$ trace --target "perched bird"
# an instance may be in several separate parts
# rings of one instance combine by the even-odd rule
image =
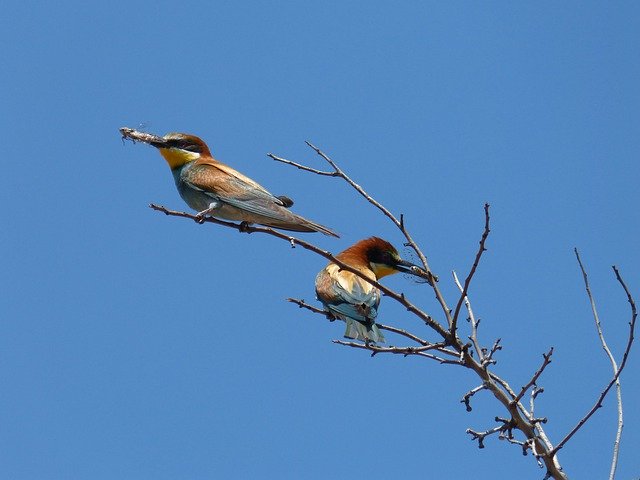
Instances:
[[[384,337],[375,323],[380,299],[380,290],[353,273],[342,269],[336,263],[330,263],[317,275],[315,285],[317,298],[323,303],[325,310],[333,316],[344,321],[346,325],[345,337],[360,340],[376,342],[384,342]],[[372,237],[358,242],[335,256],[339,260],[356,269],[370,279],[377,280],[385,276],[399,272],[405,272],[420,276],[425,274],[420,268],[401,258],[398,252],[389,242],[377,237]]]
[[[119,130],[125,138],[143,142],[158,148],[171,169],[179,193],[183,200],[201,216],[209,215],[228,220],[259,224],[280,229],[301,232],[320,232],[327,235],[338,237],[336,233],[325,227],[293,213],[287,209],[294,203],[291,199],[285,196],[275,196],[251,179],[214,158],[205,142],[195,136],[182,133],[170,133],[162,137],[124,127]]]

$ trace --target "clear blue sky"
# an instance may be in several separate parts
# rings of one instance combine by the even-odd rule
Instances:
[[[296,199],[295,210],[342,233],[340,241],[319,235],[304,236],[335,253],[365,236],[380,235],[401,247],[402,239],[389,223],[338,180],[315,177],[269,160],[268,151],[321,168],[322,163],[303,143],[312,140],[396,214],[403,213],[415,238],[424,248],[451,304],[456,302],[449,271],[467,274],[482,230],[484,201],[492,204],[493,228],[486,254],[470,293],[485,345],[503,338],[496,371],[518,387],[525,383],[551,345],[556,349],[536,411],[550,419],[545,431],[557,443],[592,404],[611,373],[598,341],[572,249],[579,246],[589,272],[607,338],[619,357],[626,337],[629,307],[609,268],[616,263],[640,302],[640,166],[640,6],[635,2],[292,2],[23,2],[9,1],[0,19],[1,57],[0,89],[3,166],[0,298],[0,470],[6,479],[403,478],[541,479],[543,475],[532,458],[494,438],[480,451],[464,430],[489,428],[503,412],[487,394],[478,394],[471,414],[458,401],[478,380],[464,370],[410,358],[376,356],[331,344],[343,334],[343,324],[329,323],[283,301],[289,295],[314,301],[313,280],[326,261],[274,239],[166,217],[146,207],[151,202],[184,209],[164,160],[149,146],[122,143],[117,128],[145,124],[151,133],[190,132],[205,138],[215,155],[277,193]],[[616,424],[612,398],[560,455],[571,478],[605,478]],[[626,420],[618,479],[632,479],[640,475],[640,345],[636,345],[623,381]],[[398,276],[384,280],[441,319],[430,289]],[[379,320],[435,338],[399,308],[383,298]]]

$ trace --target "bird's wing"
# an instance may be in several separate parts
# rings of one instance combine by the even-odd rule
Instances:
[[[377,315],[377,309],[380,302],[380,292],[370,284],[351,272],[341,270],[335,265],[330,265],[318,275],[316,282],[316,291],[320,300],[331,310],[336,313],[362,322],[375,319]]]
[[[264,198],[272,201],[280,205],[284,205],[283,201],[272,194],[262,186],[253,180],[230,167],[216,160],[205,158],[201,158],[193,162],[193,164],[186,172],[186,180],[198,189],[230,197]]]
[[[248,212],[281,221],[290,221],[291,219],[287,217],[288,211],[284,210],[288,202],[274,196],[263,187],[254,181],[220,162],[198,159],[185,173],[182,179],[192,187],[210,195],[215,198],[235,207]]]

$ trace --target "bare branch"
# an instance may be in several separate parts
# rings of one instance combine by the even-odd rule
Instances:
[[[293,166],[299,169],[313,173],[319,175],[325,176],[338,177],[342,175],[337,171],[329,172],[320,170],[305,166],[301,164],[282,158],[270,153],[266,155],[274,160],[285,164]]]
[[[577,248],[574,248],[574,252],[581,271],[583,276],[585,287],[592,311],[598,336],[606,355],[611,363],[614,376],[618,369],[618,365],[605,340],[601,324],[594,299],[591,291],[587,273],[582,262]],[[623,418],[623,412],[622,397],[620,380],[618,377],[615,382],[616,388],[618,423],[613,449],[611,466],[610,470],[609,479],[612,480],[615,478],[615,473],[617,468],[620,442],[624,423]]]
[[[548,353],[543,355],[543,362],[541,366],[534,374],[527,384],[523,386],[520,392],[513,401],[514,404],[519,402],[520,400],[528,390],[530,388],[535,385],[538,379],[545,369],[551,362],[551,357],[555,348],[551,347]]]
[[[550,453],[554,455],[562,448],[602,405],[604,399],[621,374],[627,362],[628,356],[634,341],[634,335],[637,316],[637,311],[635,302],[626,284],[622,278],[616,266],[612,266],[617,280],[623,288],[630,306],[631,312],[631,319],[629,323],[629,333],[626,347],[619,367],[611,380],[599,396],[594,405],[576,425],[556,446]]]
[[[469,320],[471,328],[471,333],[469,337],[472,343],[478,357],[481,362],[484,362],[484,350],[480,347],[477,336],[477,330],[478,322],[475,317],[469,300],[465,294],[464,300],[467,310],[469,316]],[[455,283],[461,293],[464,291],[455,271],[452,271],[452,275]]]
[[[524,441],[517,440],[513,438],[510,438],[502,433],[501,433],[499,437],[502,440],[506,440],[510,443],[521,447],[523,456],[528,456],[528,451],[531,447],[532,442],[530,440]],[[538,460],[538,465],[542,468],[542,463]]]
[[[503,419],[496,417],[495,421],[501,421],[503,424],[482,432],[480,432],[470,429],[470,428],[466,430],[466,433],[470,434],[473,440],[478,440],[478,447],[481,449],[485,448],[484,443],[484,438],[490,435],[498,433],[502,434],[508,432],[505,438],[512,438],[511,430],[512,430],[514,426],[511,421],[512,420]]]
[[[499,350],[502,350],[502,346],[500,344],[502,338],[498,338],[494,343],[491,349],[488,354],[485,353],[486,349],[482,349],[484,358],[482,361],[482,365],[486,367],[490,364],[494,364],[497,362],[493,358],[494,354]]]
[[[298,245],[323,257],[339,266],[342,269],[353,273],[367,282],[377,288],[387,296],[392,298],[421,319],[431,328],[437,332],[444,339],[449,339],[448,331],[429,315],[407,300],[405,296],[394,291],[376,281],[368,277],[358,270],[338,259],[329,252],[321,249],[314,245],[298,238],[267,227],[249,225],[245,223],[237,223],[221,220],[210,216],[204,217],[200,217],[196,215],[184,212],[170,210],[162,206],[151,204],[150,208],[164,213],[170,216],[175,216],[192,219],[198,223],[213,223],[232,228],[244,233],[262,233],[276,237],[286,241],[294,247]]]
[[[327,311],[306,303],[303,299],[287,298],[286,301],[296,304],[301,308],[303,308],[324,316],[331,321],[334,321],[335,319],[331,313]]]
[[[454,311],[450,326],[451,335],[456,336],[456,331],[458,318],[461,306],[467,295],[468,289],[479,264],[483,252],[486,251],[485,244],[490,232],[490,216],[489,211],[490,205],[486,202],[484,206],[485,218],[485,224],[483,233],[479,242],[479,248],[470,271],[465,281],[464,286]]]
[[[394,347],[396,346],[383,347],[379,346],[372,342],[362,343],[351,341],[333,340],[333,343],[354,348],[357,348],[372,351],[371,355],[372,357],[379,353],[384,353],[399,354],[405,356],[413,355],[435,360],[442,364],[447,364],[462,365],[462,363],[457,360],[453,360],[445,359],[429,353],[425,352],[429,350],[435,350],[438,348],[436,344],[425,346],[415,347],[411,346],[407,347]]]
[[[483,384],[476,387],[472,389],[465,394],[460,401],[460,403],[464,403],[466,408],[467,413],[468,412],[472,411],[472,406],[471,408],[470,401],[471,397],[481,390],[486,389],[488,388],[487,384],[483,383]]]
[[[530,418],[533,418],[535,406],[534,403],[538,395],[544,392],[544,388],[543,387],[539,387],[535,384],[532,390],[531,389],[530,406]]]

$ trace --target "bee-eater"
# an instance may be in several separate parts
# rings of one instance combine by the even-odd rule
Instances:
[[[323,304],[326,311],[334,317],[345,321],[346,325],[345,337],[355,339],[380,343],[385,339],[375,323],[380,299],[380,290],[353,273],[342,269],[335,263],[330,263],[317,275],[315,285],[317,297]],[[399,272],[404,272],[420,276],[423,272],[420,268],[401,258],[398,252],[389,242],[377,237],[372,237],[358,242],[337,255],[337,259],[359,271],[369,279],[378,280],[385,276]]]
[[[228,220],[259,224],[280,229],[301,232],[320,232],[327,235],[338,237],[336,233],[325,227],[293,213],[287,209],[294,203],[286,196],[275,196],[253,180],[214,158],[205,142],[196,136],[182,133],[170,133],[162,137],[124,127],[119,130],[123,137],[149,144],[157,148],[170,167],[179,193],[183,200],[201,216],[209,215]]]

